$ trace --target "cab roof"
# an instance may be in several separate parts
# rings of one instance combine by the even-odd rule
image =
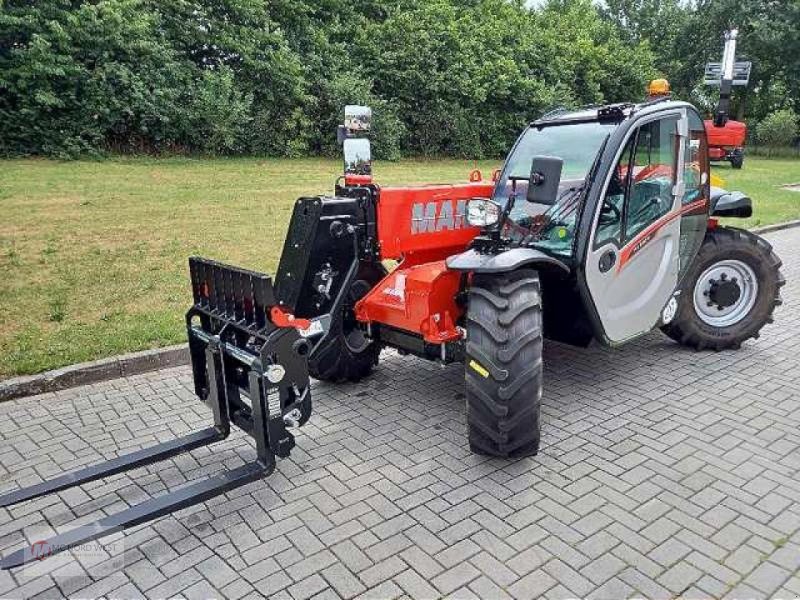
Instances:
[[[572,123],[605,121],[606,122],[622,122],[644,109],[663,104],[664,109],[680,106],[686,106],[686,103],[673,100],[668,96],[664,96],[652,100],[640,103],[620,103],[583,107],[576,110],[571,110],[564,108],[558,108],[549,112],[530,124],[530,126],[539,128],[548,126]]]

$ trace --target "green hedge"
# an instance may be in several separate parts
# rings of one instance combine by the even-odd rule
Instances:
[[[4,0],[0,12],[0,154],[8,155],[38,154],[63,157],[109,152],[177,152],[289,156],[336,153],[334,130],[346,102],[370,103],[375,109],[375,146],[378,157],[397,158],[402,154],[477,157],[502,155],[524,124],[552,106],[639,98],[652,71],[653,57],[646,44],[623,41],[614,25],[603,18],[588,0],[553,0],[547,7],[532,12],[522,2],[503,0],[154,0]]]

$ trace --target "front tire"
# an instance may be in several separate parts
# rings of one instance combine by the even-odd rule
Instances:
[[[309,373],[314,379],[335,383],[346,381],[356,382],[369,375],[378,363],[381,347],[380,343],[367,337],[365,331],[355,318],[354,308],[356,303],[368,293],[386,274],[382,267],[366,263],[361,265],[356,279],[350,286],[338,321],[331,325],[337,330],[327,341],[310,356],[308,361]]]
[[[743,165],[744,157],[744,153],[740,150],[736,150],[731,157],[730,162],[733,169],[741,169]]]
[[[673,321],[661,328],[664,333],[681,344],[700,350],[707,349],[721,350],[733,348],[738,349],[745,340],[758,337],[763,325],[773,322],[773,309],[781,304],[780,288],[786,283],[780,271],[781,261],[774,253],[770,244],[762,238],[744,230],[721,227],[707,232],[704,242],[684,278],[678,300],[678,310]]]
[[[540,406],[542,391],[542,320],[540,283],[537,271],[521,270],[499,275],[474,275],[469,295],[465,368],[467,415],[470,448],[475,453],[503,457],[523,457],[537,454],[540,441]]]

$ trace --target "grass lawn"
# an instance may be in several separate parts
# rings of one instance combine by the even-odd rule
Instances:
[[[800,219],[800,192],[788,190],[780,187],[787,184],[800,184],[800,159],[770,159],[746,156],[743,168],[739,170],[732,169],[728,163],[712,163],[712,173],[725,181],[723,187],[730,190],[740,190],[750,195],[753,200],[754,216],[746,220],[732,219],[727,222],[736,226],[750,228]]]
[[[293,202],[299,196],[331,191],[340,162],[320,159],[268,160],[121,159],[101,162],[60,162],[40,160],[0,160],[0,379],[125,352],[181,342],[185,339],[182,317],[190,302],[186,258],[198,254],[258,270],[275,272]],[[778,184],[800,183],[800,161],[747,158],[741,172],[722,164],[714,172],[726,179],[727,187],[749,192],[755,200],[755,218],[739,224],[753,226],[800,218],[800,193],[780,190]],[[497,162],[449,161],[378,163],[375,171],[382,184],[464,181],[470,169],[480,167],[487,176]]]
[[[327,159],[279,160],[237,159],[201,160],[181,159],[125,159],[97,162],[60,162],[40,160],[0,160],[0,379],[126,352],[185,341],[183,315],[190,305],[187,256],[195,254],[274,274],[294,201],[300,196],[331,192],[342,163]],[[488,175],[496,164],[467,161],[412,161],[375,165],[382,184],[465,181],[471,168],[479,165]]]

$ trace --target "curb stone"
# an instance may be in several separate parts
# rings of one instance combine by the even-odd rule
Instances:
[[[188,344],[182,344],[163,348],[122,355],[85,363],[76,364],[35,375],[13,378],[0,382],[0,402],[21,397],[63,390],[68,388],[147,372],[161,369],[189,364]],[[754,233],[761,234],[800,227],[800,220],[796,220],[752,229]]]
[[[756,228],[751,229],[752,233],[760,234],[800,227],[800,220],[794,220],[790,221]]]
[[[189,353],[187,343],[168,347],[121,355],[90,362],[76,364],[34,375],[13,378],[0,382],[0,402],[26,396],[41,394],[106,380],[130,376],[155,370],[184,365],[189,363]]]

